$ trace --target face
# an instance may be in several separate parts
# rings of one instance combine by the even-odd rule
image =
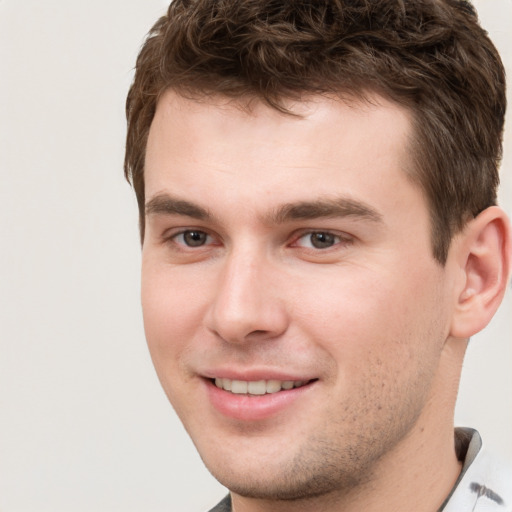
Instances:
[[[263,498],[293,499],[352,488],[374,478],[380,462],[394,453],[436,413],[429,397],[437,379],[440,356],[450,326],[445,270],[432,257],[428,208],[420,189],[408,178],[407,148],[410,124],[407,112],[377,97],[371,104],[347,103],[327,98],[315,98],[292,107],[299,116],[285,115],[255,102],[249,111],[220,98],[208,103],[188,100],[168,91],[160,100],[149,137],[146,160],[146,232],[143,246],[142,299],[147,341],[161,384],[210,471],[235,494]]]

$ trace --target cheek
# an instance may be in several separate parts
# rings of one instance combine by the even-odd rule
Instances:
[[[202,308],[199,302],[201,295],[194,285],[195,281],[188,279],[186,284],[182,283],[183,279],[178,273],[167,267],[152,265],[143,261],[142,272],[141,297],[145,332],[148,345],[155,366],[158,372],[160,366],[173,364],[174,360],[178,359],[200,323]]]
[[[308,286],[310,292],[306,300],[298,301],[295,305],[302,331],[319,345],[348,372],[360,372],[363,365],[380,363],[391,368],[399,368],[410,364],[411,360],[424,358],[425,351],[440,351],[445,330],[443,298],[436,283],[436,277],[433,272],[422,273],[417,268],[407,272],[386,273],[377,268],[373,273],[367,269],[358,269],[353,267],[344,274],[340,273],[324,280],[325,286]],[[423,277],[427,274],[431,277],[428,281]]]
[[[302,328],[308,338],[313,339],[335,364],[336,370],[329,379],[330,405],[329,412],[333,428],[347,428],[340,424],[340,418],[354,430],[360,432],[362,420],[369,437],[387,429],[392,430],[397,417],[402,418],[401,425],[407,426],[417,417],[424,405],[436,373],[445,336],[443,324],[439,318],[442,313],[442,301],[434,286],[415,300],[405,300],[416,286],[395,280],[367,281],[361,278],[353,281],[345,280],[342,286],[332,288],[329,293],[317,294],[305,307],[315,307],[315,314],[305,313]],[[317,329],[311,329],[314,321]]]
[[[178,275],[167,268],[152,267],[143,263],[141,290],[141,296],[145,334],[149,350],[156,373],[167,396],[179,417],[186,417],[190,412],[192,402],[189,395],[192,377],[184,364],[188,353],[191,349],[200,324],[201,308],[197,301],[200,296],[191,281],[188,286],[183,286]]]

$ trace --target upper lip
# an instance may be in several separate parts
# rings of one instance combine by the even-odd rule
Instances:
[[[318,377],[307,373],[293,372],[275,369],[257,369],[255,368],[247,369],[219,368],[206,370],[200,373],[201,376],[208,379],[222,378],[231,380],[250,381],[275,380],[282,381],[304,381],[304,382],[318,378]]]

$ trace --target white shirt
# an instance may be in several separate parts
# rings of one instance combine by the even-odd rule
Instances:
[[[441,509],[442,512],[512,512],[512,466],[487,453],[478,432],[471,429],[456,429],[456,437],[463,438],[469,438],[469,444],[462,442],[462,449],[467,451],[465,455],[461,474],[452,492]]]

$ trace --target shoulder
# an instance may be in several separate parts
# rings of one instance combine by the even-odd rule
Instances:
[[[230,495],[229,495],[225,497],[225,498],[209,511],[210,512],[232,512],[231,503],[231,499]]]

